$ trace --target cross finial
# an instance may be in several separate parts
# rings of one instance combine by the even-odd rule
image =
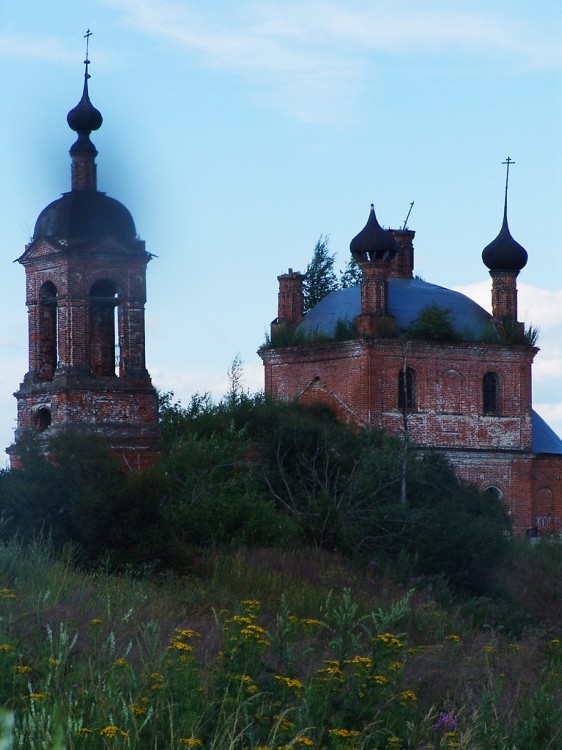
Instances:
[[[90,77],[88,71],[88,67],[90,63],[89,58],[89,39],[92,33],[88,28],[84,36],[86,40],[86,57],[84,62],[85,66],[85,78],[89,79]]]
[[[509,172],[510,165],[515,164],[516,163],[508,156],[506,159],[506,161],[502,162],[502,165],[506,165],[506,185],[505,187],[506,193],[508,188]]]

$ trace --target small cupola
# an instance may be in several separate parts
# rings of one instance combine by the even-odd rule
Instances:
[[[357,262],[374,261],[389,261],[395,256],[398,251],[398,245],[392,233],[383,229],[377,220],[373,204],[371,204],[368,220],[365,226],[352,240],[350,244],[350,251]]]
[[[484,263],[490,271],[506,271],[519,272],[526,265],[528,258],[527,252],[512,236],[509,230],[507,215],[507,196],[508,188],[509,166],[514,163],[509,156],[503,164],[507,165],[503,219],[502,226],[499,233],[495,239],[485,247],[482,253],[482,259]]]

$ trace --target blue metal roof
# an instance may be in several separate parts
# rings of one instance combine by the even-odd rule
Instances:
[[[562,441],[547,423],[540,417],[538,413],[532,410],[532,429],[533,433],[532,442],[532,453],[539,453],[562,454]]]
[[[480,336],[491,321],[490,314],[468,297],[458,292],[417,279],[390,278],[388,282],[388,311],[394,318],[398,327],[404,329],[412,325],[424,307],[432,303],[449,309],[457,332],[461,336],[469,339]],[[317,332],[330,336],[334,336],[337,320],[352,322],[361,312],[360,285],[350,288],[334,291],[308,312],[301,324],[305,331],[310,333]]]

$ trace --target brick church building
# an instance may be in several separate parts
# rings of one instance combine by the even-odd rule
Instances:
[[[133,218],[125,206],[97,189],[95,158],[97,151],[89,136],[102,125],[102,115],[91,103],[88,91],[88,62],[87,57],[82,99],[67,115],[68,126],[78,134],[71,148],[71,190],[47,206],[38,216],[31,241],[18,261],[25,267],[28,316],[29,368],[17,392],[17,416],[16,443],[7,451],[17,463],[17,444],[24,431],[32,429],[43,433],[46,439],[67,428],[102,437],[124,464],[133,471],[152,464],[157,454],[159,437],[157,395],[145,366],[145,336],[146,268],[151,256],[138,236]]]
[[[361,270],[361,282],[357,286],[334,291],[303,315],[303,275],[292,271],[279,276],[278,313],[271,330],[271,346],[260,349],[265,371],[265,394],[272,398],[328,405],[342,421],[404,433],[418,446],[434,448],[444,452],[461,477],[504,499],[517,532],[559,533],[562,514],[562,442],[532,407],[532,362],[538,350],[517,319],[517,276],[528,260],[526,251],[513,239],[507,224],[507,185],[502,231],[481,253],[492,279],[492,315],[464,295],[414,277],[413,230],[382,230],[372,206],[366,226],[351,242],[350,249]],[[422,327],[429,316],[441,321],[444,335]]]

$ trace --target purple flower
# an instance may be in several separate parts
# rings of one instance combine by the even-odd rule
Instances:
[[[433,727],[434,731],[444,734],[447,732],[457,731],[458,727],[458,723],[457,718],[452,711],[446,712],[442,711],[439,714],[436,722]]]

